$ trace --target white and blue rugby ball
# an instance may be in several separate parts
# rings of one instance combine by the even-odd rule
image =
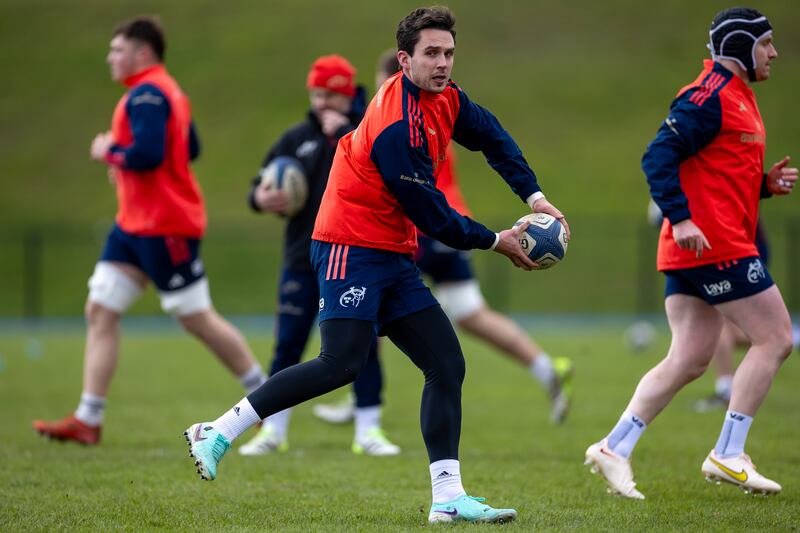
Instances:
[[[549,214],[541,213],[533,213],[520,218],[514,225],[515,227],[525,222],[531,223],[518,239],[523,250],[531,260],[539,264],[539,270],[550,268],[562,260],[566,253],[568,245],[566,229],[558,220]]]
[[[308,196],[308,183],[301,162],[289,156],[279,156],[270,161],[268,165],[260,171],[261,180],[258,186],[268,189],[284,190],[287,194],[289,202],[286,215],[291,217],[301,210],[305,204]]]

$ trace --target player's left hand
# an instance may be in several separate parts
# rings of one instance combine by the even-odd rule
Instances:
[[[798,168],[787,167],[791,157],[787,156],[784,159],[773,165],[767,175],[767,188],[770,193],[774,195],[785,195],[790,193],[798,179]]]
[[[326,136],[333,137],[340,128],[349,124],[350,120],[347,116],[337,111],[326,109],[319,112],[318,115],[322,131]]]
[[[91,144],[90,149],[90,157],[96,161],[105,162],[105,158],[108,151],[114,142],[113,137],[110,131],[107,131],[96,135]]]
[[[527,271],[538,269],[539,265],[535,262],[531,260],[523,250],[519,242],[520,236],[528,227],[530,223],[526,221],[520,225],[500,232],[498,242],[494,249],[494,251],[508,257],[516,267],[520,268]]]
[[[533,203],[532,212],[537,213],[537,212],[549,214],[558,220],[563,224],[566,231],[566,237],[568,242],[571,237],[570,228],[564,216],[559,209],[558,209],[543,197],[538,199]]]

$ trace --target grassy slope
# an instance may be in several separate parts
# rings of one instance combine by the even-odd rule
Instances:
[[[121,89],[110,82],[103,59],[111,27],[119,20],[138,13],[160,13],[169,34],[168,65],[191,97],[206,150],[196,170],[207,197],[211,224],[205,253],[223,295],[217,298],[228,312],[261,312],[272,294],[239,286],[271,279],[277,260],[280,223],[252,218],[242,202],[247,183],[267,147],[284,128],[300,119],[307,104],[302,87],[307,66],[316,55],[335,52],[349,56],[360,70],[360,79],[370,85],[376,53],[392,45],[395,23],[416,4],[409,2],[241,2],[221,4],[212,1],[138,2],[0,0],[0,69],[12,73],[0,90],[0,243],[8,260],[0,266],[3,293],[0,314],[20,314],[20,236],[34,227],[43,227],[48,245],[45,286],[55,287],[44,304],[46,314],[73,314],[81,308],[85,281],[116,205],[101,168],[87,160],[90,137],[105,128]],[[585,0],[561,5],[550,2],[451,2],[458,17],[458,54],[454,77],[474,99],[492,109],[522,146],[549,196],[570,216],[575,234],[570,270],[542,288],[527,282],[511,293],[489,294],[519,310],[542,289],[550,302],[563,301],[559,310],[630,310],[638,289],[630,282],[637,252],[635,242],[647,192],[637,163],[676,90],[695,75],[705,54],[703,43],[709,19],[727,3],[678,1],[654,5],[624,0],[600,4]],[[800,146],[800,134],[791,119],[800,72],[800,39],[791,29],[800,25],[800,11],[788,2],[756,2],[774,21],[780,57],[773,70],[775,80],[756,89],[769,132],[768,160],[775,160]],[[478,218],[497,228],[508,224],[525,210],[476,155],[462,152],[460,168],[466,195]],[[780,241],[797,203],[794,199],[769,202],[768,214],[772,231]],[[243,265],[263,264],[267,271],[242,275]],[[158,310],[152,301],[142,311]],[[597,264],[612,265],[598,274]]]
[[[32,417],[57,417],[69,411],[77,400],[82,340],[80,333],[51,333],[38,338],[40,344],[19,334],[0,336],[0,419],[0,457],[4,473],[0,488],[0,530],[205,530],[374,531],[419,529],[424,523],[430,497],[424,449],[418,431],[418,400],[421,381],[416,369],[391,346],[384,349],[387,379],[385,426],[390,436],[404,448],[398,459],[357,458],[349,452],[351,428],[324,426],[312,419],[308,406],[298,407],[293,418],[290,453],[278,457],[252,458],[226,455],[217,482],[203,483],[195,475],[179,432],[192,422],[218,415],[241,396],[236,384],[192,340],[170,333],[136,335],[125,340],[119,374],[109,399],[109,415],[102,446],[94,449],[42,441],[28,428]],[[717,437],[722,414],[693,414],[689,408],[691,401],[710,390],[708,377],[683,391],[646,433],[635,455],[636,480],[649,499],[639,503],[608,497],[600,480],[589,475],[581,465],[583,449],[610,429],[641,374],[657,360],[668,342],[663,332],[653,349],[635,357],[622,348],[620,330],[577,329],[542,333],[538,339],[552,352],[572,356],[577,363],[575,412],[564,428],[549,427],[544,396],[526,372],[471,341],[464,344],[468,360],[461,455],[466,488],[496,504],[516,506],[522,515],[517,530],[677,530],[690,531],[789,530],[798,527],[800,453],[790,444],[800,438],[800,417],[794,407],[800,370],[796,356],[787,361],[754,425],[747,448],[763,471],[783,483],[785,493],[773,499],[746,497],[733,487],[706,485],[699,472],[700,463]],[[270,348],[266,337],[252,337],[254,348],[262,355]]]

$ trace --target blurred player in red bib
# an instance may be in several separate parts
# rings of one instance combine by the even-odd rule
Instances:
[[[206,226],[206,214],[200,190],[189,164],[199,155],[200,149],[188,99],[164,66],[165,39],[157,20],[138,17],[115,28],[107,58],[113,80],[128,88],[114,110],[111,131],[97,135],[91,145],[91,158],[109,166],[109,175],[116,188],[119,206],[116,221],[89,282],[89,294],[86,306],[87,330],[83,390],[78,408],[74,414],[55,422],[34,421],[34,428],[40,433],[53,438],[91,444],[99,443],[107,393],[117,364],[120,335],[120,318],[140,296],[150,280],[156,286],[163,310],[176,317],[183,327],[207,346],[250,392],[265,381],[265,376],[239,331],[213,309],[208,284],[200,254],[200,245]]]
[[[772,28],[766,17],[754,9],[734,8],[719,13],[712,22],[708,47],[712,55],[695,81],[680,90],[667,117],[642,159],[652,197],[664,215],[658,249],[657,267],[666,275],[665,307],[673,339],[667,357],[643,377],[620,420],[605,439],[589,447],[585,455],[595,471],[602,473],[614,491],[631,498],[645,498],[635,487],[629,457],[644,430],[681,388],[704,373],[716,348],[726,318],[741,330],[752,343],[733,378],[731,398],[718,441],[700,468],[708,479],[733,483],[745,490],[767,494],[780,492],[782,486],[758,473],[744,450],[748,431],[777,371],[793,348],[790,315],[758,252],[755,242],[760,198],[791,193],[799,171],[788,166],[788,156],[764,173],[765,129],[750,84],[770,78],[770,64],[778,55],[772,41]]]

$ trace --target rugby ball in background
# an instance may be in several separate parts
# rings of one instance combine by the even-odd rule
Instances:
[[[525,222],[531,223],[525,231],[520,235],[519,240],[521,247],[531,260],[539,264],[539,270],[550,268],[562,260],[566,253],[568,245],[566,230],[558,220],[549,214],[541,213],[533,213],[520,218],[513,226],[518,226]]]
[[[260,180],[259,187],[286,191],[289,201],[286,215],[291,217],[301,210],[305,204],[308,196],[308,183],[301,163],[292,157],[284,156],[279,156],[270,161],[268,165],[260,171]]]

